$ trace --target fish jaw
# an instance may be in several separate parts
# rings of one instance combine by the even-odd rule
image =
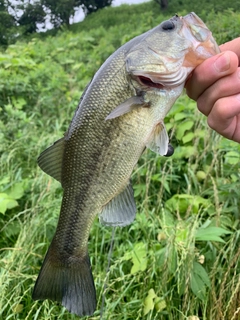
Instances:
[[[182,18],[183,26],[181,30],[181,34],[187,38],[188,38],[192,45],[191,48],[187,54],[184,61],[183,66],[190,67],[194,68],[206,59],[220,52],[220,50],[214,38],[213,37],[211,32],[200,18],[193,12]]]
[[[176,87],[184,83],[193,69],[206,59],[220,52],[219,48],[210,31],[200,18],[195,13],[191,13],[183,17],[176,16],[162,23],[157,27],[150,31],[147,37],[139,44],[130,50],[127,56],[126,63],[126,68],[131,78],[136,80],[144,87],[148,90],[162,88]]]

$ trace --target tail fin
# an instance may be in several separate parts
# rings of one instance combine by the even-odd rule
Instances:
[[[79,257],[75,256],[68,259],[68,262],[57,261],[56,256],[50,254],[51,246],[46,256],[34,288],[32,296],[34,300],[41,300],[48,299],[59,302],[71,313],[73,313],[79,316],[88,315],[92,315],[96,308],[96,294],[89,257],[87,252],[85,256]]]

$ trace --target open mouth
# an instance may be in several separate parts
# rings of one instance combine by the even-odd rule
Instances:
[[[171,72],[159,73],[135,72],[134,76],[137,81],[142,85],[149,88],[165,89],[172,88],[176,87],[184,83],[188,75],[192,70],[194,68],[190,67],[187,67],[183,66],[181,67],[176,69],[175,71]]]
[[[145,86],[155,88],[162,89],[164,86],[162,84],[153,82],[150,78],[143,76],[138,76],[138,78],[139,82]]]

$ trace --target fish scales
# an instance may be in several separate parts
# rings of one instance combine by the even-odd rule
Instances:
[[[144,34],[135,38],[116,51],[101,67],[85,90],[68,130],[64,137],[43,152],[38,159],[39,166],[47,173],[61,182],[64,192],[57,229],[45,258],[33,291],[33,299],[49,299],[61,302],[70,312],[79,315],[91,315],[96,307],[96,294],[87,247],[90,230],[96,216],[100,214],[100,222],[110,226],[123,226],[129,224],[134,220],[136,209],[130,179],[133,169],[146,146],[163,156],[168,152],[168,136],[163,121],[165,116],[177,98],[181,93],[188,75],[201,61],[218,52],[218,47],[205,25],[193,12],[184,18],[176,16]]]

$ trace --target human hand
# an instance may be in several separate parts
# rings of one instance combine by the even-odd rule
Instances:
[[[207,121],[209,126],[220,134],[227,138],[240,143],[240,66],[240,37],[220,46],[221,53],[206,60],[195,69],[186,84],[186,90],[189,97],[197,101],[198,108],[202,113],[208,117]]]

